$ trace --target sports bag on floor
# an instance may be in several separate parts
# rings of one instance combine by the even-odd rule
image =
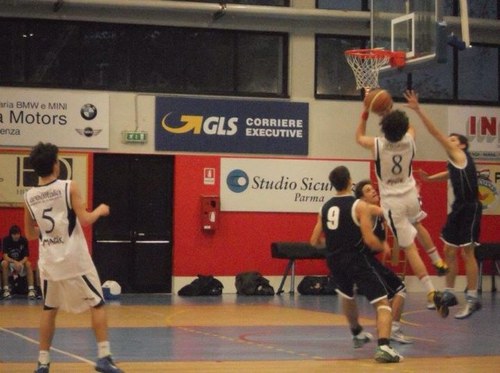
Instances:
[[[297,289],[300,294],[305,295],[336,295],[335,289],[335,285],[331,277],[327,276],[305,276],[298,285]]]
[[[251,271],[249,272],[244,272],[237,274],[235,281],[235,285],[238,295],[275,295],[274,288],[270,285],[269,280],[262,276],[259,272],[255,271]]]
[[[198,278],[194,280],[189,284],[184,286],[178,291],[178,295],[183,296],[218,296],[222,294],[223,284],[219,280],[215,278],[211,275],[206,276],[204,275],[197,275]]]

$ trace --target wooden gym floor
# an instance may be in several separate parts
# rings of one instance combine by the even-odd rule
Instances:
[[[285,293],[279,296],[246,297],[228,294],[218,297],[198,297],[188,298],[164,294],[123,294],[119,300],[108,302],[107,308],[109,321],[111,346],[116,363],[126,372],[350,372],[384,371],[391,372],[494,372],[500,365],[500,307],[495,293],[483,292],[482,297],[483,309],[464,321],[452,318],[459,308],[452,308],[448,319],[441,319],[436,312],[427,310],[424,293],[409,293],[403,319],[404,332],[415,340],[413,345],[391,344],[406,358],[401,364],[379,364],[372,360],[376,342],[372,342],[359,349],[353,349],[350,335],[336,296],[305,296]],[[37,357],[38,322],[42,301],[29,301],[22,296],[16,296],[13,300],[0,301],[0,373],[33,372]],[[92,372],[96,353],[96,348],[88,313],[73,315],[60,312],[57,322],[57,329],[53,344],[51,373]],[[365,299],[359,297],[361,321],[366,330],[375,334],[374,312]],[[458,294],[459,301],[463,304],[464,294]]]

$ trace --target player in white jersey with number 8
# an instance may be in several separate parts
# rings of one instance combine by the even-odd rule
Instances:
[[[40,340],[38,365],[34,373],[48,373],[50,368],[50,357],[49,352],[55,331],[55,321],[59,309],[74,313],[78,313],[90,309],[93,327],[97,342],[98,358],[95,368],[98,372],[111,373],[123,372],[114,363],[111,357],[108,335],[107,319],[100,280],[89,253],[82,227],[94,223],[98,218],[109,214],[109,206],[102,204],[92,211],[87,211],[77,184],[70,180],[59,180],[59,170],[58,147],[52,144],[40,142],[33,148],[29,158],[31,165],[39,177],[39,184],[25,193],[25,211],[24,218],[26,235],[29,240],[39,239],[39,266],[44,302],[40,325]]]
[[[356,142],[363,147],[371,150],[375,161],[375,168],[380,194],[380,202],[387,222],[398,242],[399,246],[403,248],[407,259],[414,273],[427,291],[428,300],[433,302],[442,317],[448,316],[448,304],[441,301],[442,294],[435,289],[424,263],[419,255],[415,240],[417,232],[413,224],[421,212],[420,202],[415,180],[412,173],[412,162],[416,152],[415,140],[415,131],[409,124],[408,116],[402,111],[394,110],[383,116],[380,123],[380,127],[384,136],[374,137],[366,135],[366,125],[368,118],[368,108],[365,107],[356,131]]]

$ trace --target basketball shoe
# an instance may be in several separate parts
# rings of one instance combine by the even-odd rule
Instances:
[[[376,352],[374,357],[377,362],[384,363],[394,363],[399,362],[403,360],[403,356],[398,353],[395,349],[388,345],[382,345],[377,347]]]
[[[438,262],[434,263],[433,264],[433,265],[436,270],[438,276],[441,277],[446,275],[449,271],[449,269],[446,263],[441,259]]]
[[[435,306],[434,301],[429,301],[426,306],[427,309],[430,310],[436,310],[436,304]]]
[[[398,342],[402,344],[412,344],[413,340],[406,336],[403,332],[400,325],[396,324],[393,323],[391,327],[391,332],[390,339],[394,341]]]
[[[457,319],[463,319],[469,317],[473,313],[481,309],[483,307],[477,298],[475,298],[467,296],[466,299],[466,304],[463,310],[453,316]]]
[[[12,297],[12,295],[9,289],[4,289],[3,292],[3,296],[2,294],[3,299],[11,299]]]
[[[124,373],[121,369],[116,366],[112,359],[110,355],[107,356],[102,358],[98,359],[96,363],[95,370],[102,373]]]
[[[36,293],[34,289],[29,289],[28,294],[28,299],[31,300],[35,300],[36,298]]]
[[[37,368],[34,372],[35,373],[49,373],[50,363],[48,364],[42,364],[39,362],[38,361]]]
[[[353,347],[356,348],[360,348],[364,346],[364,345],[372,340],[373,340],[373,335],[370,333],[366,332],[362,332],[357,335],[352,337],[353,341]]]

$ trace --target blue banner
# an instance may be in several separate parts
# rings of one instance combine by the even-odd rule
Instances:
[[[272,101],[240,100],[199,98],[157,97],[156,102],[155,135],[155,150],[220,153],[245,153],[268,154],[308,155],[308,104]]]

